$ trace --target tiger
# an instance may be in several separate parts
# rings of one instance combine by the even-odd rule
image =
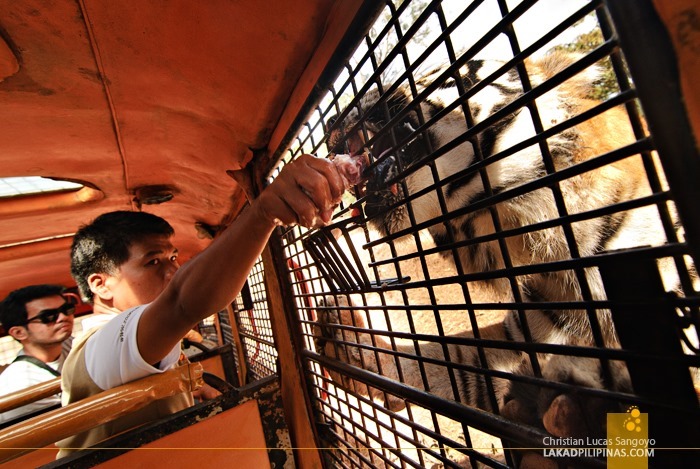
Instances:
[[[471,297],[472,303],[521,302],[545,303],[582,301],[581,282],[585,280],[593,300],[607,299],[599,272],[586,268],[584,280],[571,270],[555,270],[506,278],[502,273],[508,268],[543,264],[641,246],[659,246],[669,241],[654,204],[591,218],[583,217],[569,227],[551,221],[647,196],[652,193],[644,159],[638,154],[579,172],[570,169],[638,140],[624,106],[611,107],[574,125],[572,119],[601,103],[589,96],[602,70],[595,64],[541,93],[548,81],[564,75],[581,56],[556,50],[509,68],[497,60],[471,60],[449,75],[446,65],[437,66],[412,84],[398,86],[384,95],[375,88],[330,121],[328,143],[331,152],[370,157],[365,184],[355,188],[355,195],[362,204],[367,225],[381,236],[407,236],[415,226],[426,228],[437,246],[461,246],[441,251],[463,274],[494,272],[488,279],[479,281]],[[376,355],[341,344],[350,340],[392,349],[388,341],[362,333],[346,334],[330,326],[338,324],[367,327],[362,311],[353,308],[351,298],[341,296],[322,298],[315,335],[320,353],[396,378],[396,366],[391,355]],[[523,314],[507,310],[492,337],[508,341],[585,346],[597,345],[586,312],[534,309]],[[627,392],[632,388],[625,365],[612,361],[612,381],[604,379],[598,360],[557,355],[539,355],[543,378]],[[497,378],[492,383],[498,409],[521,420],[541,419],[557,396]],[[461,402],[494,412],[483,376],[461,371],[458,375]],[[489,369],[532,376],[530,360],[520,351],[486,350]],[[621,347],[610,314],[600,310],[596,312],[604,347]],[[680,292],[678,273],[671,260],[658,261],[665,289]],[[450,355],[478,367],[485,366],[476,352],[451,345]],[[388,396],[384,404],[396,410],[404,405],[400,398]],[[656,154],[650,157],[667,189]],[[687,266],[697,290],[697,273],[693,264]],[[681,223],[675,223],[676,237],[683,239]],[[553,182],[538,185],[537,181],[549,177]],[[547,139],[529,140],[542,132]],[[374,391],[355,382],[368,395]],[[496,237],[500,232],[513,232],[508,237]],[[551,177],[570,170],[566,177]],[[430,392],[443,393],[438,386]],[[542,228],[526,229],[542,223]]]

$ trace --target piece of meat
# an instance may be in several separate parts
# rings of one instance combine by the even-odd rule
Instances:
[[[330,156],[343,180],[346,191],[364,182],[363,175],[364,171],[368,165],[368,160],[367,155],[363,154],[356,155],[340,154],[336,154]]]

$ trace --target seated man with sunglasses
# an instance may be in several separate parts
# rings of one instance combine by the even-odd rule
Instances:
[[[0,322],[9,335],[22,344],[22,348],[15,359],[0,375],[0,395],[8,394],[52,379],[59,376],[65,358],[70,350],[71,336],[73,329],[75,306],[63,295],[64,287],[56,285],[32,285],[13,291],[0,304]],[[60,403],[60,393],[0,414],[0,423],[10,421]]]

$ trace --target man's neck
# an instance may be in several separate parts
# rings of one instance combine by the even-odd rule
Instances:
[[[105,314],[112,315],[121,313],[122,311],[110,305],[105,304],[97,301],[93,305],[93,314]]]
[[[60,358],[62,350],[62,343],[54,344],[35,344],[29,343],[23,344],[24,354],[34,357],[46,363],[52,362],[57,360]]]

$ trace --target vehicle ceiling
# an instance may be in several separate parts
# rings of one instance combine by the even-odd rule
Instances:
[[[138,210],[138,187],[167,185],[174,199],[158,205],[143,205],[143,210],[161,215],[173,224],[182,260],[186,260],[211,242],[194,228],[196,223],[215,226],[227,223],[246,201],[242,191],[225,171],[240,169],[254,159],[251,149],[274,150],[314,85],[362,2],[355,0],[289,0],[270,2],[254,0],[161,1],[43,0],[0,0],[0,177],[31,176],[77,180],[101,190],[51,196],[19,197],[0,200],[0,295],[27,284],[53,282],[71,286],[68,253],[72,235],[80,225],[109,210]]]

